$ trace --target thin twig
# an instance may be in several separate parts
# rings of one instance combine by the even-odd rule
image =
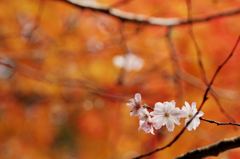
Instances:
[[[200,120],[202,120],[206,122],[218,124],[216,125],[231,125],[240,126],[240,124],[235,123],[231,122],[223,123],[217,122],[213,120],[207,119],[203,119],[205,118],[200,117]]]
[[[175,82],[177,86],[177,94],[181,96],[183,93],[183,83],[179,76],[181,73],[181,68],[178,61],[179,61],[178,59],[178,55],[175,47],[174,46],[173,42],[171,38],[172,29],[173,29],[172,27],[168,27],[168,29],[167,36],[166,36],[169,49],[170,49],[171,59],[173,63],[174,72],[175,74]]]
[[[129,96],[121,94],[122,93],[116,93],[104,88],[99,86],[96,84],[91,82],[91,81],[84,79],[68,79],[58,78],[51,75],[48,75],[40,71],[25,65],[21,65],[17,63],[14,63],[14,66],[11,65],[0,61],[0,65],[6,66],[7,67],[13,69],[13,71],[23,76],[42,82],[55,85],[59,85],[63,86],[68,87],[80,88],[85,89],[94,94],[110,99],[117,101],[121,101],[122,102],[127,100],[128,98],[129,100]]]

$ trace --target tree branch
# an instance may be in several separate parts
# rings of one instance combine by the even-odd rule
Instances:
[[[212,156],[218,156],[220,153],[231,149],[240,147],[240,136],[232,138],[226,139],[225,139],[221,141],[208,146],[203,147],[193,150],[192,150],[185,154],[184,154],[174,159],[201,159],[205,157]]]
[[[110,5],[102,4],[97,2],[84,0],[78,1],[80,0],[59,0],[70,4],[71,4],[82,9],[88,8],[89,9],[96,11],[105,13],[126,21],[130,21],[138,23],[146,23],[154,25],[167,26],[172,26],[183,25],[191,23],[203,22],[217,18],[226,16],[235,15],[240,13],[240,9],[238,8],[229,10],[215,14],[210,15],[206,16],[202,16],[197,18],[195,18],[190,21],[188,19],[178,18],[165,18],[153,17],[141,14],[136,14],[123,11],[121,11],[121,10],[111,7],[115,5]]]

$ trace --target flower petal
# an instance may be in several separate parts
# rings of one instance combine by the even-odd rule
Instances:
[[[166,125],[166,124],[168,120],[168,118],[164,117],[163,120],[162,125]]]
[[[130,116],[139,116],[139,115],[143,108],[142,107],[137,109],[135,107],[131,109],[130,112]]]
[[[171,112],[170,114],[173,116],[178,117],[176,118],[181,118],[185,116],[186,112],[185,114],[184,111],[183,111],[178,108],[174,108]]]
[[[138,104],[141,100],[141,95],[142,94],[139,93],[135,94],[135,99]]]
[[[192,106],[191,104],[192,107],[192,110],[196,109],[196,102],[192,102]]]
[[[155,116],[153,117],[152,118],[152,122],[156,124],[153,126],[157,129],[160,129],[162,127],[163,123],[163,117]]]
[[[174,116],[170,116],[171,121],[178,125],[182,124],[180,123],[178,118]]]
[[[154,130],[152,126],[151,127],[150,132],[154,135],[155,135],[154,132]]]
[[[131,99],[128,101],[132,101],[130,102],[135,103],[135,99]]]
[[[205,114],[201,111],[200,110],[197,116],[198,117],[200,117],[204,115]]]
[[[164,112],[162,111],[158,111],[156,110],[150,113],[150,115],[154,116],[159,116],[157,115],[162,116],[164,115]]]
[[[175,108],[175,104],[174,100],[170,102],[164,102],[164,104],[165,112],[169,113]]]
[[[187,112],[189,113],[193,112],[191,110],[191,108],[188,102],[185,101],[185,104]]]
[[[154,110],[163,111],[164,111],[164,104],[160,102],[157,102],[155,105]]]
[[[182,108],[182,113],[183,117],[188,117],[188,116],[189,112],[188,114],[187,109],[184,105]]]
[[[136,105],[133,103],[127,103],[126,106],[132,108]]]
[[[170,120],[172,119],[169,120],[168,119],[166,124],[168,131],[173,131],[175,126],[174,125],[173,121]]]

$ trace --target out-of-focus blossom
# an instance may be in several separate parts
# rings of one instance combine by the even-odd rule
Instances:
[[[156,125],[155,128],[158,129],[165,125],[167,126],[168,131],[173,131],[175,126],[173,125],[175,124],[180,125],[180,123],[179,121],[182,116],[183,118],[183,112],[179,108],[175,108],[175,102],[174,100],[170,102],[163,102],[165,103],[157,102],[155,105],[154,111],[150,113],[153,116],[152,121],[157,124]]]
[[[129,53],[124,56],[118,55],[113,58],[113,64],[118,67],[123,68],[127,71],[129,72],[132,71],[136,71],[140,70],[143,66],[144,62],[143,59],[131,53]]]
[[[140,115],[140,113],[143,109],[142,105],[141,104],[141,95],[142,94],[138,93],[134,95],[136,96],[135,97],[134,99],[130,99],[131,102],[126,104],[126,106],[132,108],[130,111],[130,116],[136,116]]]
[[[5,79],[9,78],[11,77],[13,73],[13,69],[4,65],[0,64],[0,78]],[[8,59],[0,59],[0,63],[6,64],[13,67],[16,65],[13,63],[14,62]]]
[[[201,111],[199,111],[199,113],[194,117],[194,116],[197,112],[198,110],[196,108],[196,102],[193,102],[192,104],[192,108],[187,101],[186,103],[185,101],[185,105],[187,105],[182,107],[182,108],[184,115],[185,118],[186,116],[185,125],[192,119],[193,116],[194,118],[191,122],[188,126],[187,128],[190,132],[192,129],[196,130],[196,129],[199,125],[200,124],[200,120],[199,118],[205,114]]]
[[[17,17],[18,21],[22,28],[21,33],[21,39],[25,42],[32,44],[36,44],[37,43],[43,39],[44,39],[46,35],[45,35],[43,31],[37,24],[33,19],[33,15],[29,13],[21,13],[17,15]]]

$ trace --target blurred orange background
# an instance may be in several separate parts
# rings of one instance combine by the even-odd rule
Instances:
[[[138,131],[139,123],[138,118],[129,116],[130,108],[126,107],[126,103],[137,93],[141,93],[143,101],[153,108],[156,102],[176,100],[176,106],[182,108],[184,101],[197,102],[197,107],[201,104],[206,87],[203,81],[195,47],[189,32],[189,25],[181,25],[173,27],[170,36],[176,50],[175,55],[172,54],[167,35],[169,28],[165,26],[160,26],[121,20],[108,14],[94,10],[78,7],[60,0],[0,0],[0,159],[125,159],[129,159],[152,151],[169,143],[179,132],[184,126],[184,119],[181,119],[181,125],[175,127],[174,132],[168,132],[165,126],[155,132],[155,135],[147,134],[142,130]],[[193,31],[201,53],[201,59],[206,72],[206,77],[210,81],[217,68],[227,58],[240,34],[240,15],[235,14],[193,24]],[[214,143],[223,139],[239,135],[239,128],[231,126],[220,126],[202,121],[199,127],[194,131],[186,131],[171,147],[145,158],[173,158],[194,149]],[[219,73],[213,85],[213,89],[219,102],[227,114],[233,118],[235,122],[240,123],[239,109],[240,85],[240,47],[238,47],[232,57]],[[115,8],[122,11],[156,17],[187,19],[188,12],[186,2],[175,0],[168,1],[160,0],[131,0]],[[194,0],[192,4],[192,18],[208,16],[240,8],[240,0],[229,1],[225,0]],[[204,118],[222,122],[231,122],[229,118],[222,112],[211,94],[203,108]],[[218,158],[240,158],[239,149],[234,149],[220,154]],[[98,0],[100,4],[111,5],[117,3],[117,0]],[[76,4],[82,0],[75,0]]]

